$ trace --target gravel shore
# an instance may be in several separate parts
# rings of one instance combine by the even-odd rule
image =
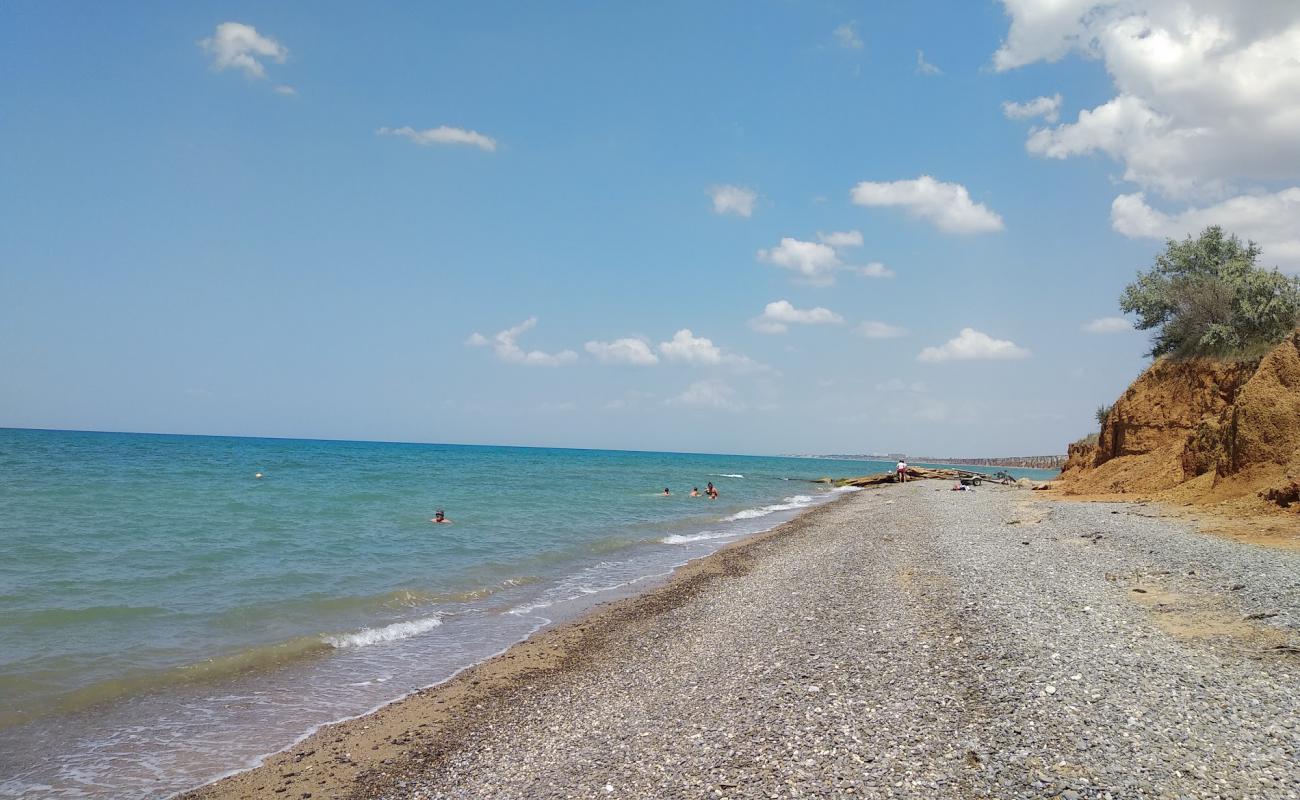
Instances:
[[[1027,491],[990,487],[964,494],[929,481],[865,492],[807,514],[774,536],[721,555],[744,563],[730,575],[705,582],[680,599],[620,620],[559,669],[478,702],[451,742],[409,750],[361,776],[355,794],[398,798],[679,797],[1298,798],[1300,782],[1300,553],[1265,549],[1200,534],[1143,506],[1039,501]]]

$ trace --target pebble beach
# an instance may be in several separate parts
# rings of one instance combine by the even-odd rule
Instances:
[[[581,621],[547,631],[450,681],[360,718],[328,727],[255,769],[201,789],[193,797],[563,798],[593,797],[1297,798],[1300,788],[1300,552],[1254,546],[1204,534],[1145,505],[1049,501],[1025,490],[990,486],[959,494],[936,480],[853,493],[767,533],[684,567],[666,586],[601,608]]]

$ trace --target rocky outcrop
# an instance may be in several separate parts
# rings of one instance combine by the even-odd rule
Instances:
[[[1183,490],[1181,500],[1216,501],[1249,495],[1284,498],[1300,467],[1300,335],[1298,331],[1257,362],[1230,362],[1201,359],[1186,361],[1159,360],[1140,376],[1113,405],[1094,444],[1084,440],[1073,444],[1061,480],[1066,491],[1077,493],[1133,493],[1153,495]]]

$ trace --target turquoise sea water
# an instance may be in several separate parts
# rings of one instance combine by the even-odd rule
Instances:
[[[663,576],[678,564],[776,524],[832,495],[810,479],[858,475],[890,468],[886,463],[739,456],[14,430],[0,432],[0,796],[157,796],[201,783],[282,747],[318,724],[357,714],[452,674],[546,625]],[[711,480],[722,493],[717,502],[687,496]],[[454,524],[429,522],[440,507]]]

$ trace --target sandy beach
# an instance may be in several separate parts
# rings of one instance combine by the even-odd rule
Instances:
[[[1022,490],[994,487],[958,494],[939,481],[921,481],[852,494],[772,531],[684,567],[665,587],[599,609],[580,621],[545,632],[455,679],[357,719],[326,728],[254,769],[186,795],[195,798],[268,797],[1059,797],[1063,798],[1300,797],[1300,554],[1203,535],[1187,522],[1156,517],[1145,505],[1048,501]]]

